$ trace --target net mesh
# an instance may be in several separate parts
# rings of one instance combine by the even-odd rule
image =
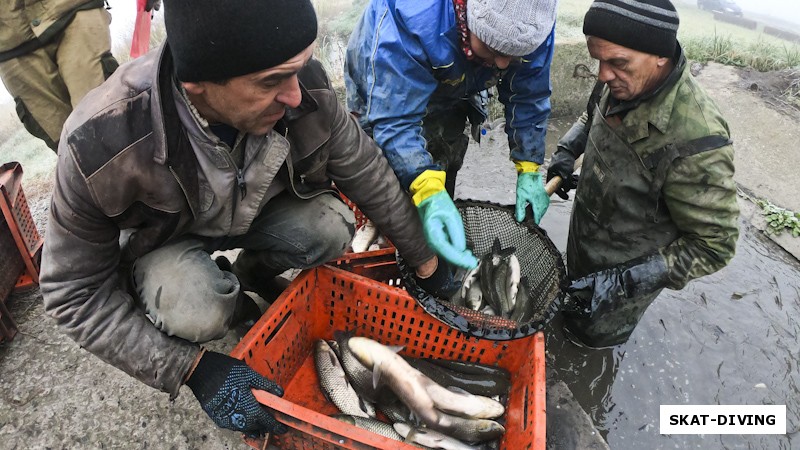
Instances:
[[[513,247],[520,264],[521,280],[531,297],[529,307],[533,310],[531,319],[523,323],[497,316],[488,315],[432,297],[415,284],[412,270],[397,255],[406,288],[428,312],[456,329],[474,336],[497,340],[504,340],[524,337],[542,329],[556,313],[563,300],[566,282],[566,272],[561,255],[544,231],[531,220],[520,223],[516,222],[512,208],[486,202],[466,201],[455,201],[464,223],[468,247],[478,259],[491,251],[496,238],[503,249]]]

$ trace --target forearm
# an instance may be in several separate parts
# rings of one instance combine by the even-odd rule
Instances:
[[[402,188],[407,191],[417,176],[426,170],[443,170],[433,160],[432,156],[426,149],[426,144],[423,134],[420,117],[418,121],[412,121],[404,117],[387,119],[374,124],[373,135],[375,142],[382,151],[391,168],[400,182]]]
[[[546,41],[533,53],[522,58],[521,62],[510,69],[504,74],[498,89],[500,101],[505,107],[505,114],[512,161],[526,161],[542,164],[544,160],[547,122],[551,112],[550,96],[552,92],[550,80],[550,70],[553,53],[554,36],[552,32]]]
[[[406,192],[402,189],[398,180],[388,163],[372,140],[361,131],[354,119],[339,108],[332,128],[336,131],[327,145],[331,145],[330,174],[339,189],[353,201],[397,247],[401,254],[413,267],[417,267],[430,260],[433,254],[426,244],[419,215]]]
[[[558,149],[562,151],[567,151],[572,154],[575,158],[579,157],[584,152],[588,139],[589,128],[587,124],[588,115],[585,111],[565,134],[559,140],[557,144]]]
[[[660,251],[669,267],[669,281],[667,288],[680,289],[693,279],[713,273],[724,267],[734,257],[738,232],[738,218],[739,212],[736,197],[736,187],[733,181],[733,148],[728,146],[676,161],[663,189],[664,197],[672,219],[680,231],[681,237]]]
[[[515,92],[509,91],[509,87],[502,88],[500,98],[504,105],[510,154],[511,159],[517,161],[527,161],[542,165],[544,160],[547,123],[550,113],[550,97],[549,81],[528,80],[530,85],[528,90],[524,92]],[[512,86],[513,77],[507,86]]]

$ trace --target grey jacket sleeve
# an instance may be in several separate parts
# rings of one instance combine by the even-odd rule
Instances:
[[[339,189],[360,208],[392,242],[412,267],[417,267],[434,256],[425,241],[420,217],[410,198],[401,187],[400,183],[377,145],[361,129],[356,121],[336,100],[332,89],[326,98],[328,103],[323,107],[331,109],[331,136],[326,145],[330,147],[330,157],[328,167],[329,175]]]
[[[117,225],[99,209],[68,147],[62,138],[58,165],[42,259],[41,288],[46,313],[56,321],[60,329],[84,348],[98,357],[148,385],[177,396],[183,377],[188,371],[199,349],[197,345],[181,339],[170,337],[158,330],[135,304],[132,298],[121,286],[119,232]]]
[[[557,144],[558,151],[567,151],[573,155],[576,159],[584,152],[588,139],[589,126],[587,125],[588,115],[585,111],[579,118],[563,136],[559,140]]]

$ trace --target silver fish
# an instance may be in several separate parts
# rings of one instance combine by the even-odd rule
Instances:
[[[507,270],[508,272],[507,259],[515,252],[515,247],[502,248],[500,243],[499,238],[495,238],[490,252],[485,254],[481,259],[480,264],[480,278],[484,301],[493,309],[495,313],[500,314],[507,311],[508,304],[505,287]]]
[[[510,303],[508,298],[506,284],[509,271],[509,262],[508,258],[501,258],[492,274],[492,280],[491,289],[494,291],[494,295],[499,301],[498,305],[500,309],[495,311],[502,317],[509,317]]]
[[[511,319],[519,323],[526,323],[531,320],[534,314],[533,308],[531,306],[531,299],[526,286],[526,279],[522,279],[519,285],[514,312],[511,317]]]
[[[379,232],[376,226],[369,220],[356,230],[351,244],[352,251],[356,253],[367,251],[370,246],[378,239]]]
[[[373,385],[373,379],[372,371],[363,365],[352,352],[348,345],[348,341],[354,334],[349,331],[338,331],[333,332],[339,349],[337,353],[340,361],[347,376],[353,387],[360,397],[369,402],[376,403],[378,396],[378,391]]]
[[[375,419],[341,414],[337,414],[332,417],[355,426],[372,432],[394,440],[402,441],[403,437],[390,425]]]
[[[395,423],[399,422],[404,423],[410,423],[415,422],[413,415],[410,410],[405,404],[398,400],[399,401],[388,403],[377,403],[378,408],[391,422]]]
[[[497,296],[496,290],[494,288],[493,275],[495,264],[495,259],[499,264],[499,258],[496,258],[492,253],[488,253],[481,258],[479,265],[480,273],[481,287],[483,294],[483,299],[486,305],[490,306],[495,311],[500,311],[500,300]]]
[[[459,289],[453,294],[452,294],[448,300],[451,304],[458,306],[465,306],[465,299],[466,298],[461,295],[461,290]]]
[[[442,412],[469,418],[492,418],[501,416],[504,411],[503,405],[489,398],[473,395],[461,390],[450,390],[439,385],[413,367],[396,353],[400,348],[388,347],[370,339],[361,337],[352,337],[347,344],[359,360],[373,371],[374,386],[382,380],[410,409],[413,413],[429,426],[438,423]]]
[[[515,307],[516,299],[520,280],[521,272],[519,261],[515,254],[509,256],[509,270],[506,282],[506,289],[507,297],[510,303],[510,311],[513,311]]]
[[[416,428],[403,424],[393,424],[396,431],[403,437],[407,443],[411,443],[421,445],[429,448],[451,450],[480,450],[480,447],[472,446],[441,433],[423,428]]]
[[[315,363],[321,388],[326,397],[344,414],[362,417],[370,417],[369,410],[364,401],[362,401],[347,379],[345,372],[333,350],[325,340],[317,340],[315,354]],[[371,413],[374,417],[374,408]]]
[[[484,442],[496,439],[502,436],[505,432],[505,428],[499,423],[495,421],[486,419],[472,419],[464,418],[443,413],[439,415],[439,423],[427,426],[431,429],[439,431],[459,440],[469,442]]]
[[[425,423],[435,423],[438,415],[433,400],[425,391],[421,373],[412,367],[401,357],[396,353],[402,347],[388,347],[368,338],[360,337],[351,337],[348,343],[349,347],[362,364],[373,371],[373,385],[378,387],[382,383],[389,387],[410,410]]]
[[[475,279],[471,284],[467,292],[466,301],[465,299],[466,306],[473,310],[478,311],[484,306],[483,291],[482,293],[481,282],[479,279]]]
[[[500,417],[505,411],[504,406],[498,402],[487,397],[471,394],[461,388],[453,387],[444,387],[434,382],[427,377],[420,373],[424,377],[431,382],[425,386],[426,391],[434,400],[435,405],[437,409],[446,413],[472,419],[483,419]]]
[[[476,267],[467,272],[464,278],[462,285],[461,292],[460,292],[462,297],[466,298],[471,287],[478,279],[479,272],[480,266],[476,266]]]

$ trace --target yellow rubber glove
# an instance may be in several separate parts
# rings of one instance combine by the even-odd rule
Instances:
[[[444,171],[426,170],[413,181],[409,189],[413,200],[420,214],[426,239],[430,247],[439,255],[452,264],[469,269],[477,267],[478,261],[466,246],[466,239],[461,215],[446,191],[444,185],[446,175]]]

